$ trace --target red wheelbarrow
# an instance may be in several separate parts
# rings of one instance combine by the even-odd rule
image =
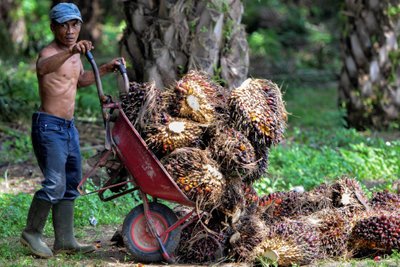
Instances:
[[[119,101],[114,101],[103,93],[102,85],[98,69],[92,54],[89,51],[86,55],[94,71],[97,90],[101,105],[106,134],[105,149],[101,156],[90,171],[84,176],[78,187],[79,192],[83,195],[97,192],[102,201],[107,201],[137,190],[143,203],[137,206],[126,216],[123,224],[122,233],[125,245],[136,260],[143,262],[155,262],[164,260],[170,263],[174,262],[174,252],[179,243],[182,229],[201,217],[195,210],[195,203],[187,198],[156,157],[148,148],[146,144],[129,120],[122,109]],[[84,192],[83,186],[89,178],[95,173],[97,169],[106,165],[110,156],[116,157],[120,165],[113,170],[108,180],[99,189],[88,193]],[[157,198],[192,207],[191,211],[180,218],[167,206],[158,202]],[[129,91],[129,83],[125,67],[121,63],[119,70],[123,78],[124,90]],[[122,171],[128,173],[128,178],[122,181],[116,178]],[[112,191],[118,192],[107,196]],[[112,190],[117,188],[125,190]],[[152,202],[148,197],[151,196]]]

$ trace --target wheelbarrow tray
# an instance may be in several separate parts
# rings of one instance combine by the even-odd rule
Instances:
[[[139,187],[141,191],[153,197],[175,202],[187,206],[194,206],[194,202],[188,199],[165,169],[158,159],[148,147],[145,142],[129,120],[123,110],[119,106],[119,114],[111,130],[111,142],[113,143],[112,147],[114,148],[125,167],[129,172],[131,174],[135,184]]]

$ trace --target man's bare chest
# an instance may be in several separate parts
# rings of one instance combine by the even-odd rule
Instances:
[[[70,80],[78,80],[81,72],[81,62],[79,57],[71,57],[63,63],[63,65],[58,69],[57,74],[59,75],[61,79]]]

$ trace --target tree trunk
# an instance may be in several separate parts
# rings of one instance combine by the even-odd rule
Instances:
[[[7,57],[8,56],[12,55],[16,52],[21,51],[25,48],[27,44],[26,31],[26,25],[24,17],[17,13],[20,8],[22,4],[18,1],[6,0],[2,0],[0,4],[0,55]]]
[[[219,1],[215,0],[205,1],[183,0],[171,1],[161,0],[157,1],[147,0],[132,0],[123,2],[127,25],[121,44],[121,53],[128,61],[128,68],[130,79],[138,82],[149,81],[155,81],[158,88],[169,86],[182,75],[193,69],[199,69],[205,71],[229,88],[237,87],[247,76],[249,62],[248,55],[248,47],[244,27],[240,24],[243,11],[242,3],[238,0]]]
[[[349,126],[359,129],[370,128],[380,129],[398,125],[400,121],[400,53],[398,49],[398,40],[400,28],[400,23],[398,10],[399,0],[388,0],[384,1],[374,0],[346,0],[344,12],[347,20],[345,26],[342,44],[343,67],[341,73],[339,87],[339,97],[340,105],[346,109],[347,113],[346,118]]]
[[[85,40],[91,40],[95,44],[100,40],[102,32],[101,23],[100,19],[102,15],[102,9],[101,11],[99,0],[79,0],[75,2],[80,8],[84,22],[81,31],[80,35],[80,39]]]

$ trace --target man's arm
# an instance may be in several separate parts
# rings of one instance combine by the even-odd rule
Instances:
[[[75,54],[79,53],[84,54],[92,49],[92,44],[90,41],[82,40],[77,43],[72,47],[66,50],[54,54],[55,49],[46,48],[42,50],[37,61],[36,67],[37,69],[37,73],[41,76],[54,72],[68,59]]]
[[[46,50],[43,50],[39,55],[36,66],[37,72],[37,73],[41,76],[54,72],[69,58],[73,55],[69,50],[64,51],[54,54],[50,51]]]
[[[113,72],[117,68],[120,63],[121,65],[120,60],[122,59],[123,64],[125,64],[124,58],[116,58],[111,61],[107,63],[100,66],[99,68],[99,72],[100,76]],[[78,87],[85,87],[95,83],[95,77],[93,71],[86,71],[82,71],[78,81]],[[83,70],[83,66],[82,69]]]

